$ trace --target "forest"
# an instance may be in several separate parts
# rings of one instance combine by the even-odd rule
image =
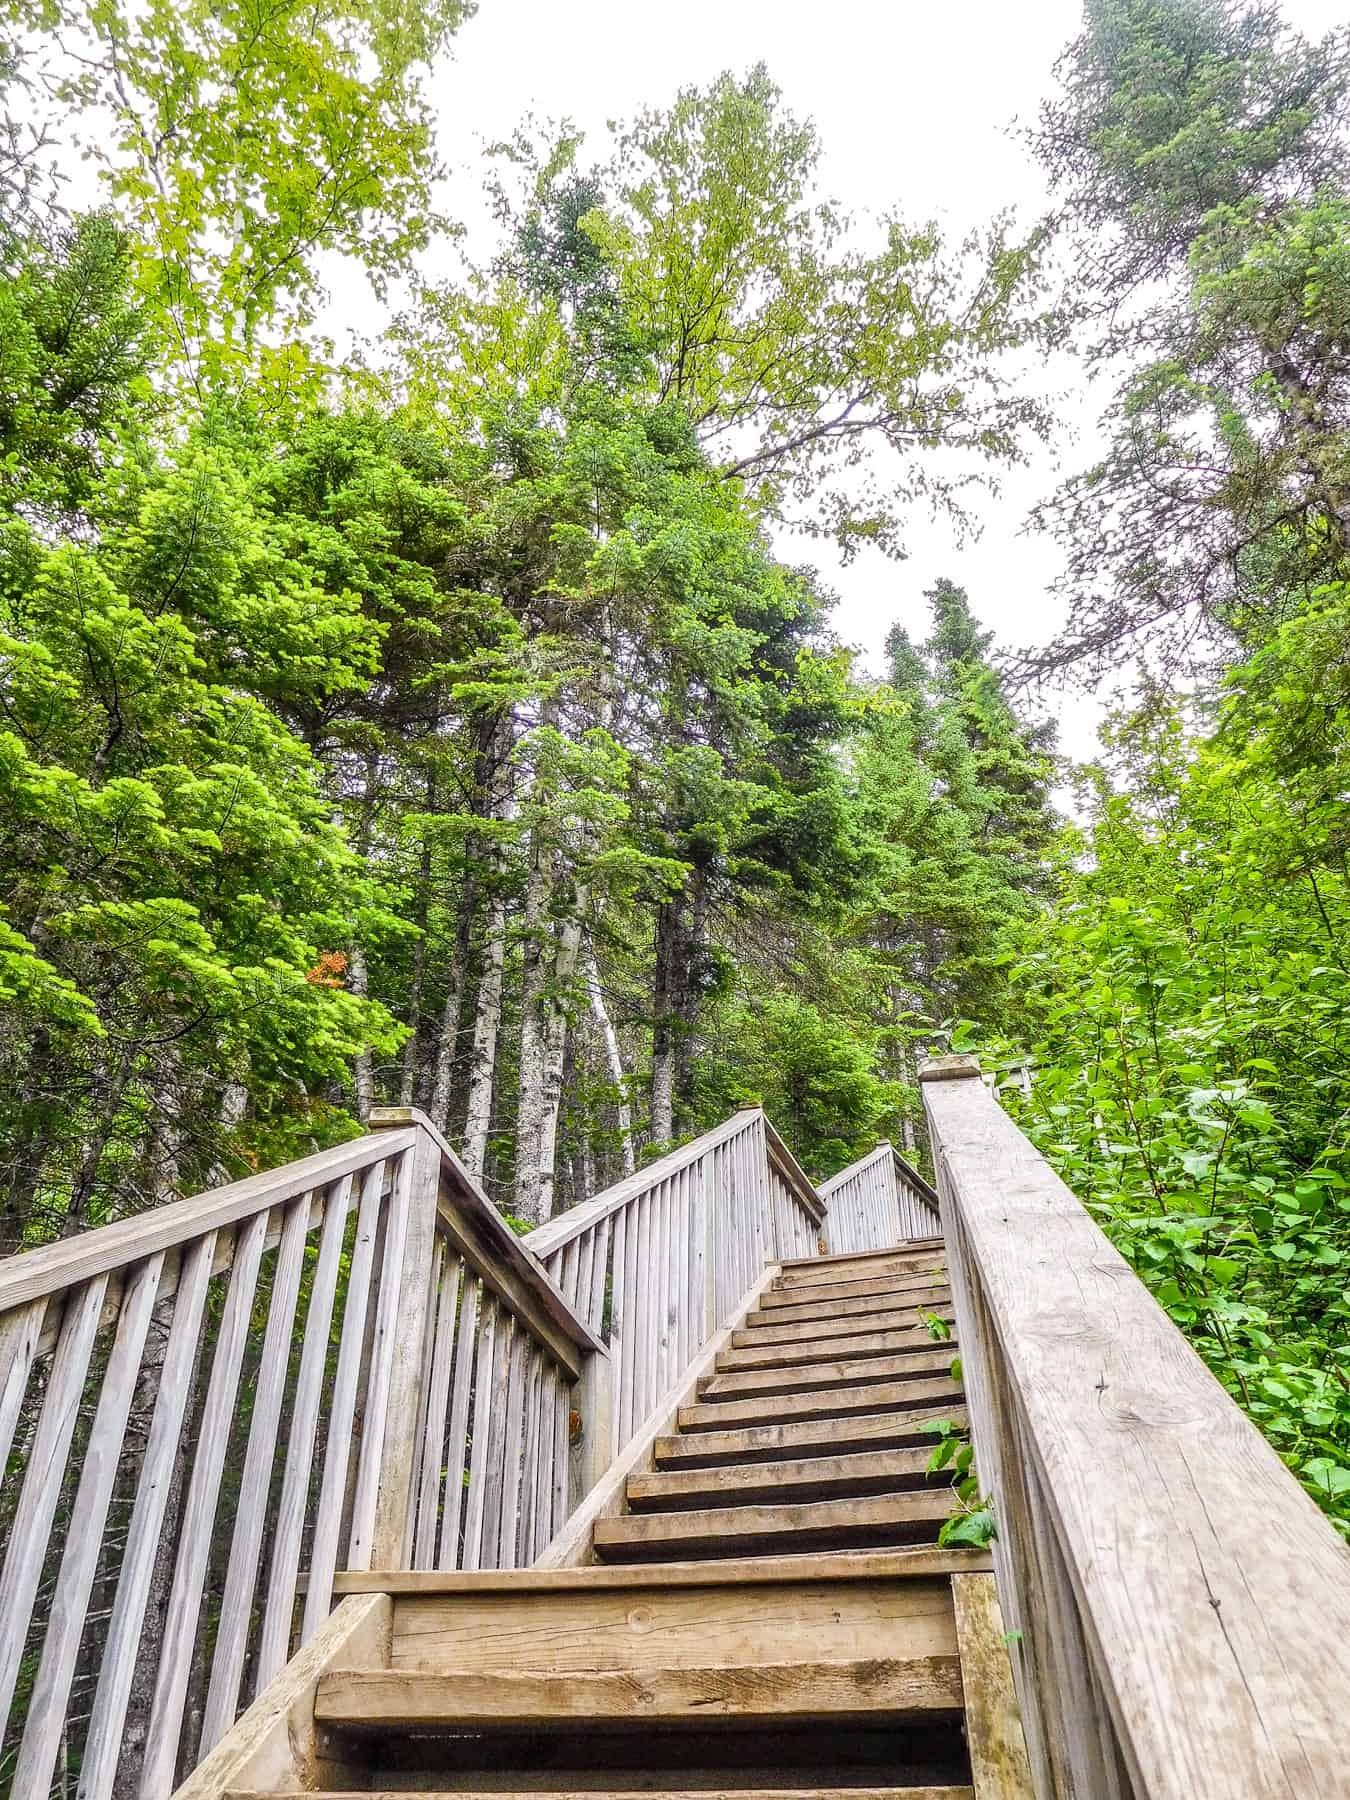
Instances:
[[[1019,149],[1045,172],[1050,214],[954,239],[898,210],[867,231],[820,186],[818,136],[762,66],[668,95],[590,143],[564,127],[521,126],[483,160],[497,240],[447,276],[429,67],[449,51],[472,68],[471,7],[287,0],[8,0],[0,30],[0,1254],[36,1246],[358,1134],[372,1105],[422,1107],[513,1223],[535,1226],[750,1102],[761,1102],[812,1176],[825,1177],[887,1136],[923,1166],[918,1063],[947,1049],[979,1052],[1011,1110],[1342,1531],[1350,1514],[1350,31],[1308,42],[1265,0],[1091,0]],[[1064,546],[1066,627],[1053,643],[1022,646],[1009,597],[936,582],[923,633],[892,627],[881,671],[840,641],[827,582],[788,542],[885,552],[898,615],[908,522],[930,507],[974,524],[1050,425],[1055,401],[1035,372],[1064,343],[1105,378],[1106,453],[1042,498],[1034,523]],[[1059,754],[1043,695],[1125,669],[1132,691],[1087,767]],[[323,325],[333,280],[368,283],[389,320],[364,351],[339,356]]]

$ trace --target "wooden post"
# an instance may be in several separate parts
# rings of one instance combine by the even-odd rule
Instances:
[[[430,1271],[433,1257],[441,1156],[439,1145],[428,1129],[421,1128],[411,1154],[413,1161],[407,1226],[399,1291],[398,1322],[387,1351],[392,1358],[370,1564],[376,1571],[407,1566],[415,1501],[415,1474],[419,1461],[418,1429],[427,1359],[430,1306]],[[389,1118],[375,1114],[370,1122],[374,1130],[406,1124],[406,1117]]]
[[[572,1404],[580,1420],[580,1428],[569,1454],[568,1514],[582,1502],[608,1471],[614,1459],[612,1365],[610,1354],[604,1349],[592,1352],[586,1359],[581,1377],[573,1390]]]

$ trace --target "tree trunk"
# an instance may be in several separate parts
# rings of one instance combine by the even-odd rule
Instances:
[[[543,1179],[542,1148],[547,1100],[545,1095],[548,1023],[543,1007],[548,964],[547,949],[553,937],[545,920],[552,887],[552,856],[537,822],[532,828],[523,911],[524,936],[519,1055],[515,1182],[513,1208],[517,1215],[538,1225],[547,1215],[541,1211]]]
[[[653,1007],[652,1081],[650,1108],[650,1136],[655,1144],[669,1144],[674,1134],[675,1043],[677,1032],[676,1012],[678,983],[677,966],[681,936],[680,901],[667,901],[657,909],[655,925],[655,961]]]
[[[574,910],[559,931],[550,987],[544,998],[544,1050],[542,1094],[537,1143],[536,1215],[541,1224],[553,1214],[557,1137],[570,1018],[568,990],[575,977],[583,934],[583,916],[589,900],[589,891],[583,887],[575,896]]]
[[[358,1117],[363,1123],[367,1120],[374,1102],[374,1074],[373,1059],[368,1048],[364,1048],[355,1055],[353,1073],[356,1109]],[[369,974],[364,948],[361,944],[353,942],[349,965],[350,992],[364,999],[369,995]]]
[[[506,925],[505,896],[498,889],[488,902],[482,974],[479,982],[469,1080],[468,1103],[461,1155],[469,1174],[482,1181],[491,1116],[497,1044],[501,1021]]]
[[[590,1009],[603,1044],[607,1069],[617,1095],[617,1120],[623,1170],[625,1175],[633,1175],[636,1166],[632,1132],[631,1110],[618,1035],[605,1005],[594,948],[588,941],[587,945],[585,975]]]

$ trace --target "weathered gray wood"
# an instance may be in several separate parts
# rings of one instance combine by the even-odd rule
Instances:
[[[529,1357],[538,1350],[524,1331],[518,1329],[513,1340],[509,1365],[505,1413],[502,1496],[497,1556],[497,1565],[507,1568],[516,1566],[518,1525],[520,1516],[521,1466],[523,1445],[525,1388]]]
[[[537,1344],[530,1351],[527,1364],[524,1393],[520,1499],[517,1537],[512,1567],[527,1567],[534,1557],[537,1522],[535,1503],[540,1445],[539,1412],[544,1370],[544,1354]]]
[[[90,1595],[128,1418],[165,1256],[158,1251],[128,1274],[115,1339],[105,1370],[90,1435],[80,1466],[80,1478],[67,1529],[37,1675],[34,1682],[13,1781],[16,1795],[47,1792],[66,1722],[66,1705],[88,1612]]]
[[[0,1725],[8,1718],[72,1437],[85,1384],[108,1277],[99,1274],[67,1296],[59,1338],[25,1471],[0,1580]]]
[[[162,1250],[171,1250],[213,1230],[220,1231],[389,1155],[414,1142],[415,1132],[406,1129],[381,1140],[360,1138],[287,1165],[153,1210],[0,1262],[0,1313],[43,1295],[65,1290],[94,1276],[116,1270]]]
[[[478,1566],[499,1566],[499,1544],[507,1476],[505,1448],[509,1397],[509,1369],[523,1328],[504,1308],[498,1320],[492,1369],[490,1402],[488,1410],[488,1445],[483,1484],[483,1531]],[[479,1429],[475,1417],[475,1437]]]
[[[776,1664],[759,1667],[647,1670],[640,1681],[616,1671],[573,1672],[557,1677],[544,1670],[482,1675],[467,1669],[431,1674],[374,1670],[335,1671],[320,1678],[315,1701],[315,1718],[330,1729],[367,1731],[396,1724],[416,1728],[479,1730],[510,1724],[525,1727],[561,1720],[585,1721],[589,1727],[639,1728],[720,1718],[813,1723],[825,1717],[864,1718],[960,1707],[959,1660],[954,1656],[905,1659]]]
[[[949,1489],[904,1491],[877,1496],[777,1504],[748,1504],[720,1508],[656,1511],[597,1519],[593,1539],[596,1554],[606,1560],[669,1559],[676,1556],[835,1547],[862,1540],[893,1542],[935,1537],[939,1526],[953,1514],[953,1499]]]
[[[889,1326],[870,1332],[823,1332],[819,1326],[797,1328],[786,1339],[749,1329],[738,1334],[743,1343],[734,1343],[724,1354],[719,1367],[723,1371],[739,1369],[766,1369],[820,1361],[884,1357],[911,1348],[933,1349],[936,1342],[952,1343],[954,1339],[936,1340],[927,1327],[913,1324],[913,1314],[907,1316],[903,1326]],[[953,1308],[949,1305],[925,1310],[933,1317],[949,1324],[954,1318]]]
[[[275,1266],[266,1328],[255,1388],[247,1446],[241,1478],[201,1734],[202,1753],[214,1746],[236,1718],[267,1508],[267,1496],[278,1445],[279,1424],[309,1219],[308,1197],[289,1204]]]
[[[400,1333],[406,1249],[413,1187],[413,1150],[404,1151],[395,1165],[393,1190],[385,1210],[382,1261],[365,1396],[361,1454],[358,1466],[347,1552],[347,1567],[372,1567],[374,1537],[381,1504],[381,1486],[389,1419],[389,1401],[395,1363],[393,1348]]]
[[[467,1437],[470,1405],[475,1367],[479,1309],[483,1293],[482,1284],[466,1267],[455,1332],[455,1361],[447,1440],[444,1498],[437,1563],[442,1570],[456,1567],[460,1552],[460,1523],[464,1514],[465,1498],[464,1474],[469,1453]]]
[[[418,1484],[418,1507],[412,1566],[425,1567],[435,1564],[442,1500],[442,1470],[445,1465],[448,1412],[461,1267],[460,1258],[442,1242],[437,1245],[439,1276],[433,1335],[430,1348],[425,1423],[423,1428],[421,1469]]]
[[[24,1305],[17,1306],[0,1321],[0,1470],[6,1468],[33,1361],[36,1354],[48,1305],[47,1297],[41,1297]]]
[[[308,1563],[306,1596],[301,1628],[301,1643],[309,1643],[328,1616],[348,1479],[353,1424],[386,1165],[383,1160],[363,1171],[358,1216],[351,1254],[337,1365],[331,1399],[322,1478]]]
[[[172,1323],[160,1370],[153,1415],[144,1453],[117,1588],[99,1670],[98,1683],[81,1762],[79,1792],[82,1800],[110,1800],[116,1775],[135,1664],[179,1447],[214,1256],[215,1232],[211,1232],[185,1249],[175,1295]]]
[[[472,1438],[466,1503],[462,1567],[467,1570],[481,1567],[485,1516],[485,1488],[493,1402],[492,1388],[497,1334],[506,1327],[495,1297],[485,1296],[480,1312],[474,1382]]]
[[[936,1347],[926,1334],[897,1353],[855,1360],[822,1360],[766,1368],[734,1369],[708,1377],[702,1385],[701,1398],[712,1400],[778,1395],[873,1384],[884,1381],[903,1381],[948,1371],[960,1348],[949,1343]]]
[[[924,1486],[931,1449],[926,1446],[914,1449],[891,1449],[734,1466],[654,1472],[629,1477],[626,1494],[631,1511],[643,1511],[653,1508],[693,1507],[706,1509],[727,1505],[772,1503],[775,1499],[842,1498],[855,1494],[878,1494],[909,1486]]]
[[[781,1324],[777,1316],[771,1313],[749,1321],[733,1342],[736,1348],[762,1347],[783,1350],[795,1344],[814,1344],[837,1343],[839,1355],[847,1355],[850,1342],[879,1333],[913,1329],[920,1314],[931,1314],[946,1319],[954,1316],[950,1288],[924,1290],[934,1296],[920,1304],[871,1312],[844,1314],[836,1318],[824,1317]]]
[[[620,1381],[620,1428],[617,1436],[621,1445],[630,1439],[636,1427],[639,1339],[641,1303],[639,1247],[641,1199],[635,1199],[619,1216],[625,1232],[625,1256],[622,1289],[624,1300],[624,1331],[621,1344]]]
[[[994,1577],[987,1574],[957,1574],[951,1584],[964,1696],[965,1733],[970,1752],[975,1800],[1034,1800],[1034,1792]]]
[[[825,1418],[884,1411],[892,1407],[903,1409],[929,1404],[938,1411],[962,1399],[962,1389],[948,1377],[936,1376],[795,1394],[760,1397],[748,1400],[700,1402],[680,1409],[679,1428],[683,1431],[785,1422],[795,1419]]]
[[[161,1638],[161,1650],[141,1777],[140,1800],[159,1800],[172,1790],[186,1693],[224,1462],[268,1218],[260,1212],[238,1226],[229,1288],[218,1333],[188,1486],[169,1602]]]
[[[956,1403],[939,1409],[920,1409],[909,1411],[894,1409],[851,1417],[814,1419],[658,1437],[653,1454],[657,1468],[709,1466],[727,1462],[771,1461],[788,1456],[836,1455],[888,1446],[925,1444],[929,1451],[937,1444],[939,1421],[964,1430],[968,1422],[965,1406]]]
[[[1171,1800],[1219,1790],[1258,1800],[1337,1792],[1344,1783],[1346,1693],[1343,1648],[1350,1639],[1350,1557],[1261,1435],[1219,1386],[1080,1205],[969,1070],[922,1072],[967,1371],[977,1463],[1002,1525],[997,1546],[1001,1594],[1015,1601],[1021,1700],[1039,1793],[1124,1793]],[[1089,1692],[1048,1680],[1079,1660]]]
[[[317,1260],[315,1265],[287,1443],[286,1461],[275,1529],[265,1608],[258,1647],[256,1685],[260,1692],[289,1657],[303,1533],[319,1420],[319,1409],[353,1178],[348,1174],[327,1191]]]
[[[569,1461],[569,1422],[571,1403],[571,1390],[560,1381],[556,1390],[554,1423],[555,1429],[553,1456],[550,1473],[551,1521],[551,1537],[560,1530],[567,1516],[567,1488]]]

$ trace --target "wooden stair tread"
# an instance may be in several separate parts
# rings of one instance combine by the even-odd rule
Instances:
[[[801,1304],[820,1305],[834,1300],[871,1299],[903,1292],[910,1288],[934,1285],[936,1281],[946,1284],[946,1270],[917,1269],[900,1274],[768,1289],[760,1297],[760,1309],[775,1310]]]
[[[710,1788],[650,1786],[631,1788],[504,1786],[491,1787],[360,1789],[361,1800],[708,1800]],[[806,1785],[787,1787],[719,1787],[716,1792],[733,1796],[735,1800],[976,1800],[970,1786],[834,1786]],[[354,1800],[350,1790],[228,1790],[224,1800]]]
[[[555,1673],[545,1669],[481,1674],[471,1669],[418,1672],[361,1669],[331,1671],[320,1676],[314,1703],[315,1722],[334,1731],[429,1731],[540,1730],[584,1724],[591,1729],[634,1729],[661,1725],[705,1727],[710,1720],[808,1722],[826,1715],[832,1720],[960,1710],[963,1689],[957,1655],[814,1663],[794,1662],[769,1665]]]
[[[796,1323],[832,1320],[849,1317],[873,1317],[880,1310],[902,1310],[928,1306],[935,1301],[950,1301],[950,1283],[944,1277],[923,1279],[909,1284],[887,1284],[881,1293],[837,1297],[824,1290],[806,1300],[792,1295],[761,1295],[761,1306],[747,1316],[746,1326],[752,1329]]]
[[[869,1358],[785,1364],[765,1369],[733,1369],[713,1374],[699,1383],[700,1400],[748,1398],[757,1395],[775,1395],[868,1385],[884,1381],[902,1381],[948,1372],[959,1352],[951,1339],[938,1344],[924,1334],[925,1342],[896,1353]]]
[[[943,1238],[938,1235],[921,1239],[907,1239],[883,1250],[867,1250],[785,1259],[779,1264],[784,1274],[803,1269],[812,1269],[822,1266],[848,1266],[886,1256],[943,1253],[945,1246]]]
[[[968,1421],[964,1406],[958,1402],[945,1410],[894,1410],[836,1418],[809,1419],[737,1429],[701,1431],[691,1434],[658,1437],[654,1447],[654,1460],[658,1468],[707,1467],[781,1460],[785,1454],[827,1455],[914,1444],[936,1445],[939,1434],[935,1428],[940,1419],[964,1429]]]
[[[773,1496],[831,1498],[854,1494],[881,1493],[900,1487],[925,1485],[931,1448],[893,1449],[832,1456],[641,1474],[630,1477],[626,1487],[629,1508],[643,1509],[752,1504]],[[948,1476],[939,1477],[946,1486]]]
[[[847,1354],[848,1341],[887,1332],[915,1328],[917,1313],[934,1313],[946,1319],[951,1311],[950,1290],[943,1289],[936,1299],[921,1306],[850,1314],[830,1309],[817,1318],[783,1323],[776,1315],[749,1321],[731,1334],[730,1348],[788,1347],[794,1344],[841,1342],[840,1354]]]
[[[879,1329],[843,1338],[831,1335],[797,1336],[782,1344],[756,1334],[738,1333],[737,1337],[752,1339],[748,1344],[734,1342],[716,1358],[718,1373],[741,1369],[770,1368],[838,1359],[854,1359],[900,1353],[910,1349],[930,1349],[952,1339],[935,1339],[925,1325],[910,1317],[904,1326]],[[924,1310],[950,1324],[954,1313],[949,1306]]]
[[[556,1787],[521,1786],[471,1787],[368,1788],[360,1790],[361,1800],[708,1800],[711,1788],[648,1786],[637,1788]],[[715,1791],[742,1800],[975,1800],[974,1789],[965,1785],[844,1786],[805,1785],[788,1787],[720,1787]],[[351,1790],[228,1790],[224,1800],[353,1800]]]
[[[746,1398],[701,1401],[678,1410],[678,1425],[680,1432],[781,1423],[797,1419],[837,1417],[853,1413],[881,1413],[889,1408],[913,1409],[922,1404],[930,1404],[936,1413],[963,1399],[963,1389],[947,1375]]]
[[[796,1290],[819,1285],[922,1273],[945,1261],[945,1253],[940,1245],[925,1251],[876,1253],[847,1260],[820,1258],[813,1263],[785,1269],[773,1282],[774,1291]]]
[[[888,1536],[932,1537],[954,1509],[949,1487],[858,1498],[630,1514],[596,1520],[593,1549],[602,1558],[658,1557],[688,1546],[717,1554],[742,1550],[750,1543],[823,1547],[875,1535]]]

